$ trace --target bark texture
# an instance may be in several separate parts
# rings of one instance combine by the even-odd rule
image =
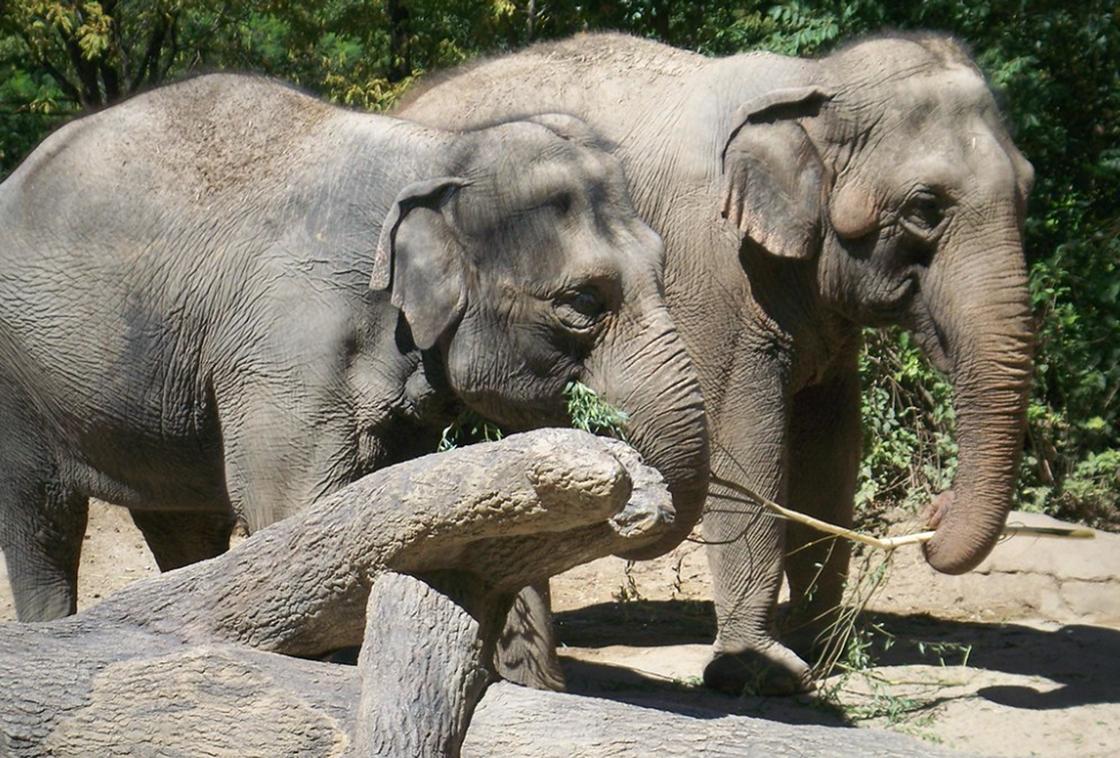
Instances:
[[[545,430],[413,461],[371,475],[299,515],[253,536],[226,555],[136,583],[82,614],[50,623],[0,625],[0,755],[320,756],[595,755],[804,753],[808,754],[913,755],[915,743],[902,737],[816,727],[790,727],[744,718],[695,717],[598,700],[493,684],[490,664],[506,612],[517,589],[587,560],[616,552],[634,537],[643,539],[672,522],[669,491],[624,445],[570,430]],[[363,651],[356,668],[291,657],[362,641]]]

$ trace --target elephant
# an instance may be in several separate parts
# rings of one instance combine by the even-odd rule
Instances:
[[[669,550],[699,518],[707,487],[708,455],[706,420],[696,375],[663,300],[663,243],[633,210],[620,165],[585,124],[570,116],[551,114],[455,133],[343,109],[262,77],[215,73],[159,88],[65,125],[44,141],[0,187],[0,537],[20,621],[48,620],[76,612],[75,585],[90,496],[127,508],[164,572],[226,551],[237,518],[252,532],[288,516],[374,470],[436,450],[443,430],[463,412],[475,412],[511,431],[570,424],[564,392],[571,382],[582,382],[628,414],[626,438],[666,479],[674,511],[671,526],[636,544],[647,550]]]
[[[1013,144],[982,74],[960,43],[938,34],[888,34],[857,40],[815,60],[758,52],[711,58],[618,33],[593,33],[549,43],[433,76],[406,96],[394,113],[420,123],[453,129],[541,109],[578,115],[609,141],[623,165],[637,210],[666,241],[664,284],[669,307],[699,373],[712,437],[712,487],[701,526],[713,578],[717,633],[703,681],[717,690],[782,694],[811,688],[811,661],[841,601],[850,548],[803,527],[776,520],[735,493],[736,485],[810,515],[846,526],[852,523],[861,441],[859,354],[862,328],[898,325],[910,331],[930,361],[952,381],[960,464],[951,487],[933,499],[930,523],[936,534],[923,550],[929,566],[949,574],[969,571],[993,549],[1012,502],[1023,438],[1035,339],[1021,236],[1034,169]],[[792,612],[779,624],[777,602],[783,574],[789,579]]]

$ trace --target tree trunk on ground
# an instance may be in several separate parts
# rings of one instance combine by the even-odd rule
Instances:
[[[135,583],[85,613],[52,623],[0,625],[0,755],[364,756],[463,755],[745,755],[753,752],[911,755],[917,743],[896,735],[780,725],[741,717],[704,718],[498,684],[486,690],[495,643],[514,592],[522,586],[620,549],[619,530],[642,540],[667,527],[668,491],[622,444],[569,430],[545,430],[406,463],[371,475],[296,516],[262,531],[223,556]],[[293,658],[363,641],[358,668]]]

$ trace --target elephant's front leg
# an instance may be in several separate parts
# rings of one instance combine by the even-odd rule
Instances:
[[[851,526],[861,447],[860,408],[860,385],[853,352],[851,366],[827,382],[804,389],[793,397],[789,443],[788,507],[826,521],[847,527]],[[784,627],[783,640],[806,660],[814,660],[822,649],[825,637],[838,616],[850,557],[850,543],[791,522],[787,528],[787,553],[785,565],[791,592],[790,612]]]
[[[291,515],[358,478],[353,428],[344,409],[331,403],[331,398],[308,393],[297,395],[285,386],[270,382],[256,381],[237,388],[219,401],[225,459],[224,463],[228,496],[234,514],[243,518],[251,534]],[[311,380],[304,379],[303,386],[311,386]]]
[[[712,484],[703,519],[703,531],[712,578],[718,629],[711,660],[703,672],[706,685],[729,693],[790,694],[810,687],[809,669],[805,662],[777,641],[775,615],[782,574],[786,524],[733,489],[719,485],[720,480],[745,485],[761,495],[781,501],[784,493],[784,461],[788,420],[784,391],[773,375],[760,371],[738,377],[739,389],[726,395],[739,401],[740,405],[724,405],[718,414],[712,457]]]

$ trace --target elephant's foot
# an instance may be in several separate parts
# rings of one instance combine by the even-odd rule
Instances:
[[[811,690],[813,685],[809,666],[792,651],[775,642],[761,650],[747,649],[736,651],[716,651],[704,671],[704,684],[710,688],[732,695],[793,695]]]

